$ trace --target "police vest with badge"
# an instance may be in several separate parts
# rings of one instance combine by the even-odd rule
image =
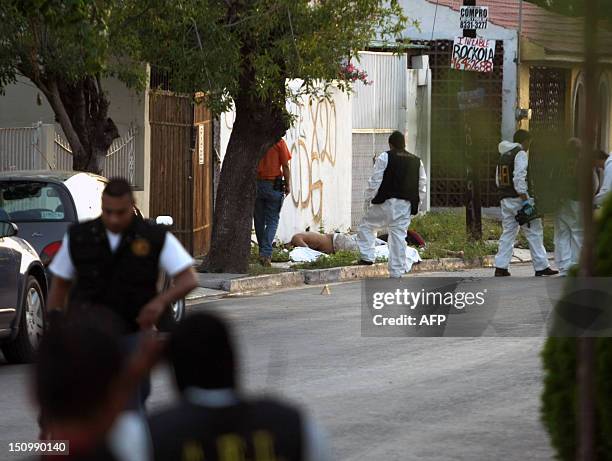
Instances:
[[[157,282],[159,274],[159,261],[167,230],[161,226],[150,223],[139,217],[135,217],[127,231],[123,233],[119,246],[114,253],[111,249],[104,224],[100,218],[73,226],[69,232],[70,252],[77,274],[76,283],[71,292],[70,303],[84,304],[92,303],[105,306],[117,314],[123,320],[128,333],[139,329],[136,319],[141,308],[157,295]]]
[[[406,200],[411,203],[411,214],[415,215],[418,213],[420,200],[419,193],[419,177],[421,162],[419,157],[404,150],[391,150],[387,152],[388,158],[388,162],[384,173],[382,182],[375,197],[371,201],[372,204],[381,204],[390,198],[394,198]]]
[[[155,460],[201,460],[212,461],[232,459],[259,461],[271,461],[275,460],[296,461],[303,459],[303,422],[298,410],[270,399],[240,400],[233,405],[221,407],[205,407],[185,399],[180,406],[152,417],[149,422]]]
[[[506,199],[519,198],[521,194],[515,189],[514,182],[515,164],[516,156],[523,150],[522,146],[518,145],[510,150],[501,154],[498,161],[496,170],[498,195],[500,200]],[[516,216],[516,221],[521,225],[527,224],[533,220],[541,217],[534,205],[530,203],[525,203],[523,207],[518,212]],[[529,189],[532,189],[531,180],[528,167],[526,181]]]

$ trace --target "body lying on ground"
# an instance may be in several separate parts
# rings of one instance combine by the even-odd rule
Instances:
[[[343,233],[329,233],[325,234],[314,232],[304,232],[293,235],[291,244],[296,247],[306,247],[328,254],[332,254],[338,251],[359,251],[356,240],[356,235],[352,235]],[[408,230],[406,242],[409,245],[421,247],[426,245],[423,239],[417,232]],[[385,234],[379,236],[380,239],[386,242],[388,236]]]

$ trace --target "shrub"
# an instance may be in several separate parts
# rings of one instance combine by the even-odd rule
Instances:
[[[543,423],[549,434],[558,459],[565,460],[575,460],[577,444],[576,436],[578,399],[577,395],[576,362],[577,342],[576,338],[550,337],[546,342],[542,355],[544,374],[541,414]],[[612,459],[612,338],[597,338],[596,343],[595,395],[596,405],[596,437],[597,459],[605,461]],[[598,236],[595,251],[596,260],[595,271],[596,276],[608,277],[612,276],[612,202],[608,200],[598,220]]]

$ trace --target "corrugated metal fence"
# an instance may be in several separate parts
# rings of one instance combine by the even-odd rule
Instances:
[[[31,127],[7,128],[0,128],[0,171],[15,170],[37,170],[50,168],[45,154],[41,149],[41,130],[39,125]]]
[[[72,170],[72,153],[69,144],[63,135],[56,130],[54,125],[39,123],[31,127],[9,128],[0,128],[0,171],[15,170]],[[125,135],[115,140],[108,151],[103,167],[103,174],[108,177],[121,176],[129,180],[131,184],[136,185],[136,155],[137,127],[131,127]]]

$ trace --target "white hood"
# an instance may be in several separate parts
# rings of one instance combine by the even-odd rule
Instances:
[[[498,149],[500,154],[503,154],[508,152],[517,147],[522,147],[519,143],[515,143],[508,141],[503,141],[499,143]]]

